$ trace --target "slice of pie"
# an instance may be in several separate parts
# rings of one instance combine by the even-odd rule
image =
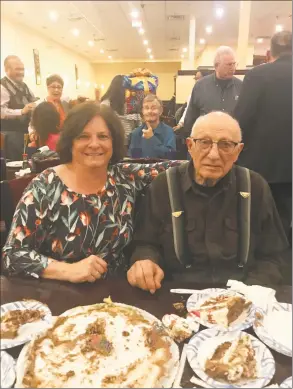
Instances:
[[[218,296],[210,298],[203,303],[198,309],[191,312],[191,314],[196,316],[212,324],[216,324],[221,325],[227,328],[232,323],[246,310],[248,309],[251,304],[251,302],[240,296],[233,296],[223,294]]]
[[[252,345],[250,337],[246,334],[243,334],[231,342],[229,341],[225,342],[219,346],[217,348],[211,358],[206,361],[205,368],[205,373],[214,379],[221,379],[232,383],[244,379],[252,379],[257,377],[256,361],[255,356],[255,352]]]
[[[14,339],[18,334],[19,328],[23,325],[29,323],[35,322],[42,319],[46,315],[39,310],[26,309],[24,310],[16,309],[18,310],[13,310],[8,312],[1,317],[1,321],[0,334],[2,339]]]

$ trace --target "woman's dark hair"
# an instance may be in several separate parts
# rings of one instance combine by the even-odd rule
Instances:
[[[60,116],[58,112],[53,104],[48,102],[41,102],[34,110],[32,116],[32,125],[36,132],[39,138],[40,142],[40,146],[44,145],[48,138],[49,134],[53,133],[54,134],[59,133],[60,120]]]
[[[104,120],[111,134],[113,147],[113,154],[110,163],[113,164],[123,159],[125,155],[124,140],[125,136],[123,127],[121,122],[117,115],[110,107],[92,102],[86,102],[75,106],[70,111],[64,122],[61,134],[57,146],[57,151],[60,157],[61,163],[68,163],[72,161],[72,148],[73,142],[83,131],[86,126],[94,117],[99,116]]]
[[[101,99],[101,102],[105,100],[109,100],[111,108],[120,115],[124,115],[125,95],[125,90],[123,87],[123,82],[124,76],[122,75],[118,75],[113,78],[113,79],[107,91],[103,96]]]
[[[46,82],[47,87],[53,83],[53,82],[57,82],[62,85],[62,87],[64,86],[64,82],[61,76],[57,75],[58,74],[54,74],[47,77]]]

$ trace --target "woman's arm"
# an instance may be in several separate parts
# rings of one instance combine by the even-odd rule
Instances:
[[[14,214],[10,231],[5,245],[3,249],[3,257],[4,271],[10,275],[30,275],[38,278],[42,272],[48,265],[48,256],[40,254],[39,250],[46,237],[46,230],[44,226],[47,218],[48,205],[46,198],[46,184],[41,174],[34,179],[25,190],[17,206]]]

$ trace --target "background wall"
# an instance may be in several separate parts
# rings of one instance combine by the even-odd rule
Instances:
[[[37,97],[44,98],[47,94],[47,90],[45,81],[47,76],[50,74],[56,73],[62,76],[65,82],[63,95],[75,98],[79,95],[83,95],[94,99],[95,73],[93,67],[88,60],[47,38],[24,26],[1,17],[1,78],[5,75],[3,62],[6,56],[11,55],[16,55],[20,57],[24,63],[25,67],[25,81]],[[33,49],[38,49],[39,53],[41,74],[41,85],[36,85],[34,68]],[[75,75],[75,64],[77,65],[80,82],[79,88],[76,90]]]
[[[126,62],[124,63],[98,63],[94,64],[95,73],[95,77],[97,84],[103,86],[102,94],[106,91],[112,79],[117,75],[121,74],[125,75],[129,73],[136,68],[140,68],[144,67],[149,69],[153,73],[159,77],[159,86],[157,90],[158,97],[163,100],[170,100],[174,92],[174,77],[181,68],[181,62]]]

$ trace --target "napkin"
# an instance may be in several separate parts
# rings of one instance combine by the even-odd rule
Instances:
[[[286,347],[287,349],[292,350],[292,312],[282,311],[278,311],[274,310],[274,311],[269,313],[269,314],[264,316],[263,324],[266,331],[276,342]]]
[[[31,169],[29,168],[25,168],[27,169],[22,169],[17,172],[15,172],[15,176],[18,177],[22,177],[27,174],[30,174],[31,173]]]
[[[273,289],[256,285],[248,286],[241,282],[234,280],[228,280],[227,285],[232,290],[241,293],[254,304],[254,306],[261,308],[264,312],[268,313],[272,312],[273,305],[277,302],[275,296],[276,291]]]

